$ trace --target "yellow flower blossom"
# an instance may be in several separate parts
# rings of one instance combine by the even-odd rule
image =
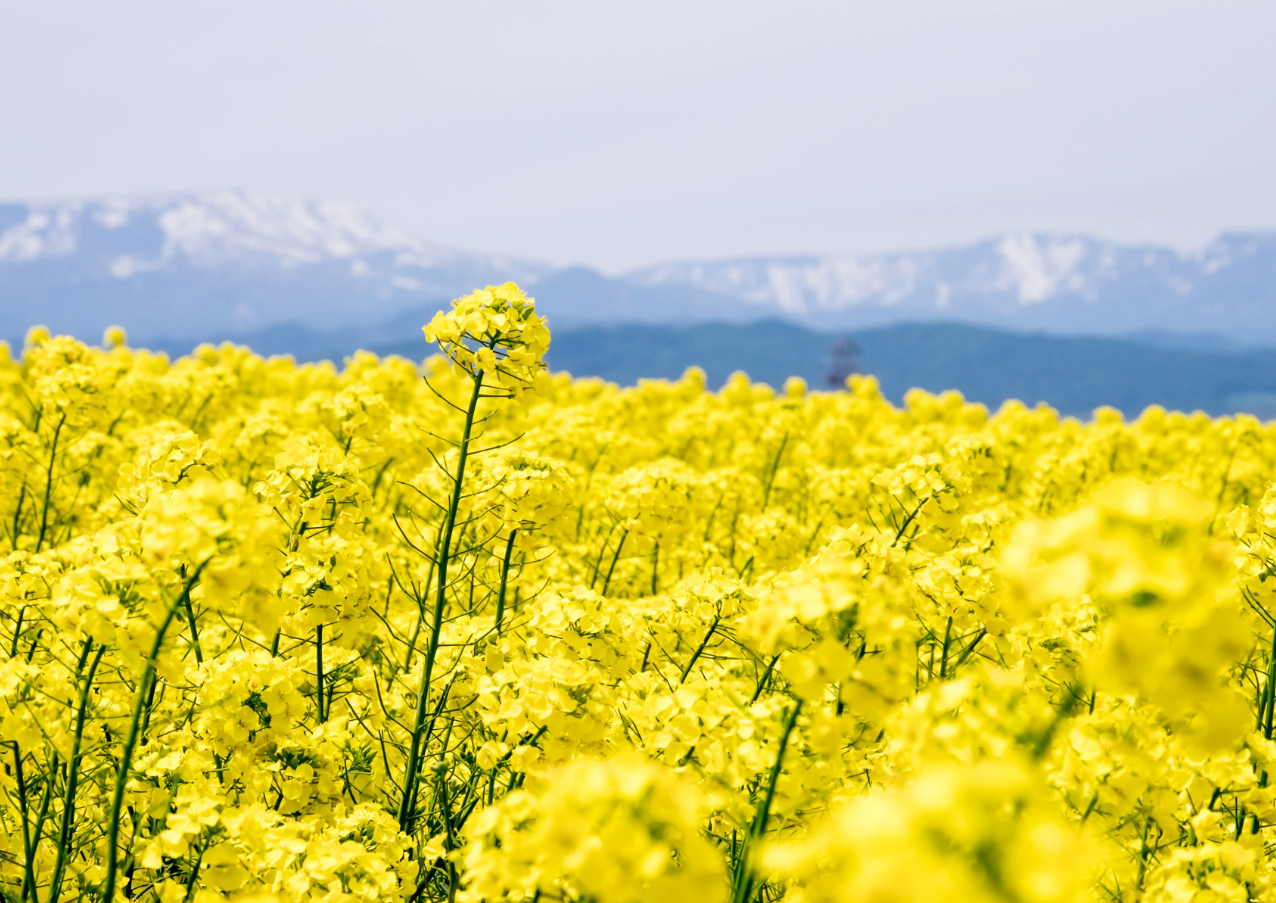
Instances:
[[[358,352],[338,368],[209,344],[178,360],[130,347],[114,330],[96,347],[34,328],[18,355],[0,351],[0,891],[15,903],[133,899],[142,903],[362,903],[849,900],[1147,901],[1271,899],[1276,841],[1276,425],[1151,408],[1132,420],[1105,408],[1085,422],[1011,401],[994,413],[953,393],[911,392],[895,407],[871,377],[851,376],[844,391],[822,392],[793,379],[777,390],[736,373],[715,393],[701,370],[628,388],[544,371],[550,332],[531,299],[511,283],[461,297],[424,329],[441,354],[419,362]]]

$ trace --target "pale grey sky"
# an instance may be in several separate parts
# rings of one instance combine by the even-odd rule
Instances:
[[[1223,0],[923,0],[874,3],[722,0],[456,2],[199,0],[0,0],[0,200],[235,187],[362,204],[419,236],[472,249],[615,270],[669,258],[779,252],[844,252],[916,248],[969,241],[1009,229],[1078,230],[1112,238],[1194,247],[1223,229],[1276,228],[1276,2]]]

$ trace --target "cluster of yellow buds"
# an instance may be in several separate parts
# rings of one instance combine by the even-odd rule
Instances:
[[[480,290],[452,302],[452,311],[438,313],[423,329],[427,341],[437,343],[454,366],[477,378],[480,374],[489,385],[505,389],[516,395],[523,393],[544,369],[543,357],[549,346],[550,334],[544,319],[536,314],[534,303],[514,282]]]

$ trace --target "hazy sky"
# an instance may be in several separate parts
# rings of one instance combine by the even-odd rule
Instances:
[[[1105,237],[1195,246],[1224,229],[1276,228],[1276,2],[1069,0],[832,2],[709,0],[459,2],[167,0],[163,2],[0,0],[0,199],[231,187],[360,203],[420,236],[468,248],[617,269],[673,257],[901,249],[968,241],[1010,229],[1081,230]]]

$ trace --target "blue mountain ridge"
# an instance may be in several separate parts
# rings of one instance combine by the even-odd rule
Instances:
[[[1184,336],[1208,333],[1241,346],[1276,344],[1276,233],[1228,233],[1196,252],[1122,244],[1077,235],[1017,234],[948,249],[888,254],[767,257],[670,262],[611,277],[580,267],[563,269],[520,259],[464,252],[420,241],[351,205],[286,199],[239,190],[199,194],[0,205],[0,337],[15,341],[34,323],[79,335],[97,335],[109,325],[123,325],[137,339],[221,339],[296,322],[314,330],[362,329],[445,307],[450,299],[482,285],[513,279],[532,292],[557,328],[623,323],[678,324],[780,320],[825,331],[871,328],[906,322],[957,322],[1022,332],[1109,336],[1154,332]]]

